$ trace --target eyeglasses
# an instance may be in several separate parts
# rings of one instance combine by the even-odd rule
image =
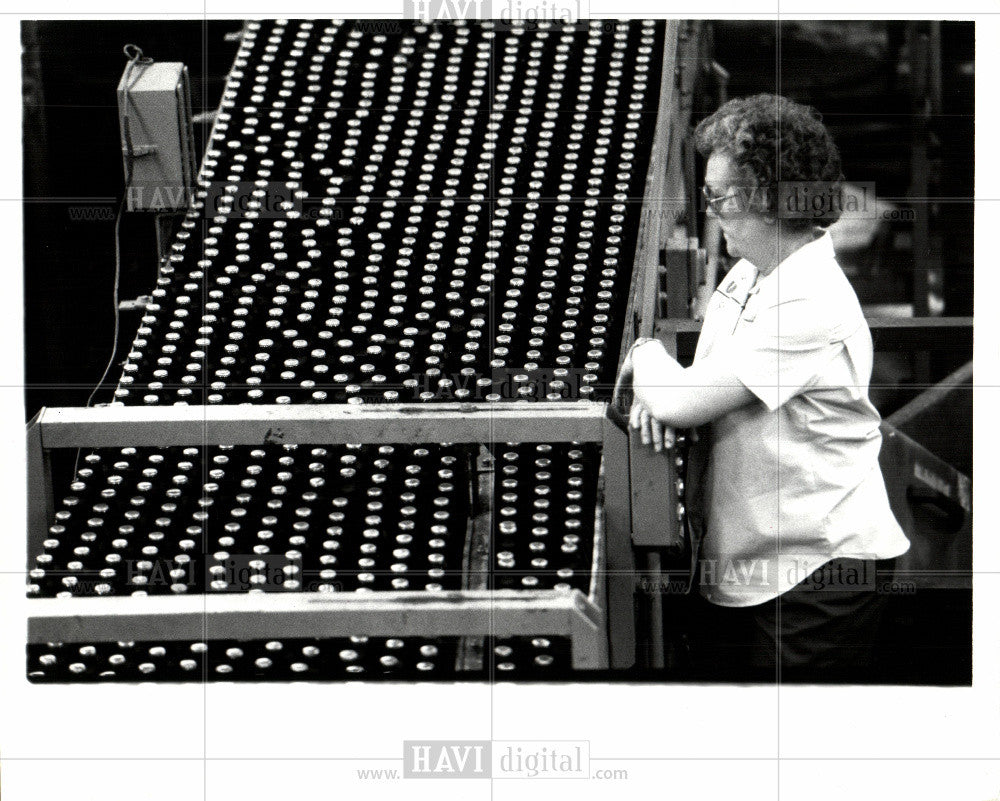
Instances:
[[[707,186],[703,186],[701,190],[702,195],[710,209],[714,212],[718,213],[720,205],[727,200],[734,197],[738,194],[738,189],[732,189],[728,192],[722,195],[714,195],[710,193]]]

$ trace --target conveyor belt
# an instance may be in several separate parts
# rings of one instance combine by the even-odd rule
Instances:
[[[664,25],[639,20],[583,25],[401,22],[397,34],[372,33],[353,21],[248,22],[203,162],[196,199],[172,242],[114,394],[117,404],[272,404],[607,398],[615,375],[659,92]],[[403,442],[390,446],[278,445],[158,449],[98,449],[86,455],[32,570],[29,593],[38,597],[306,591],[460,590],[469,583],[468,549],[477,502],[476,447]],[[30,645],[28,676],[38,681],[312,678],[395,675],[453,675],[467,648],[458,638],[387,638],[300,641]],[[508,445],[485,443],[493,460],[487,588],[592,591],[600,445],[569,443]],[[566,667],[567,640],[549,636],[495,641],[482,631],[488,658],[471,674],[551,675]]]
[[[613,35],[596,21],[590,34],[554,25],[536,30],[490,23],[402,24],[401,35],[368,35],[351,23],[250,23],[236,61],[200,176],[201,189],[175,240],[124,370],[116,399],[126,403],[258,403],[533,397],[516,376],[549,370],[559,396],[594,396],[594,387],[613,383],[658,96],[662,25],[639,21],[615,23]]]
[[[345,591],[395,589],[461,589],[463,553],[470,507],[470,453],[468,447],[340,446],[315,447],[270,445],[265,447],[178,448],[169,450],[125,448],[118,452],[94,452],[86,456],[72,495],[65,496],[32,578],[32,590],[41,596],[272,591]]]
[[[271,446],[105,450],[88,453],[68,496],[64,496],[30,577],[29,594],[42,597],[248,592],[322,592],[400,590],[459,590],[464,587],[463,560],[471,528],[474,451],[468,446]],[[492,587],[498,589],[579,589],[586,594],[591,580],[594,508],[599,456],[594,446],[541,445],[495,446]]]

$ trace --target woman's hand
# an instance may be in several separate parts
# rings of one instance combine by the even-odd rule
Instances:
[[[674,447],[675,438],[674,429],[664,425],[651,414],[650,410],[639,401],[633,399],[629,417],[631,427],[640,431],[642,443],[647,446],[652,445],[657,452]],[[656,341],[648,338],[638,338],[628,352],[623,362],[614,390],[612,401],[618,403],[622,393],[627,385],[631,385],[634,377],[635,367],[634,354],[642,345]]]
[[[657,453],[665,449],[669,450],[675,446],[675,430],[663,424],[652,415],[648,409],[636,400],[631,407],[630,416],[630,427],[639,430],[642,444],[647,446],[651,445]]]

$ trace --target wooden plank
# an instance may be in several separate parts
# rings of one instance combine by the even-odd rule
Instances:
[[[127,597],[87,597],[67,599],[32,599],[28,627],[28,642],[97,642],[111,640],[201,640],[222,638],[252,640],[278,638],[364,636],[418,636],[441,637],[471,635],[490,630],[499,637],[546,635],[571,637],[574,669],[601,669],[607,666],[601,655],[603,616],[580,591],[566,592],[549,591],[324,593],[289,593]]]
[[[603,429],[604,403],[570,402],[471,404],[444,403],[377,405],[319,405],[199,406],[64,408],[43,409],[39,418],[43,448],[94,446],[115,447],[285,444],[380,443],[418,442],[423,443],[600,441]]]

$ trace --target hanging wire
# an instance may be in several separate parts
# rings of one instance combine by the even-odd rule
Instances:
[[[104,383],[117,355],[120,325],[119,295],[121,271],[121,238],[120,233],[122,216],[134,175],[134,162],[136,154],[131,134],[129,107],[130,91],[133,71],[139,66],[143,68],[153,63],[153,59],[146,57],[138,46],[127,43],[122,50],[128,60],[122,82],[123,87],[122,116],[123,146],[125,154],[126,174],[124,192],[117,211],[114,228],[114,242],[115,262],[113,286],[113,342],[110,356],[100,378],[85,403],[85,408],[89,408],[98,392]],[[74,478],[77,473],[80,452],[78,448],[73,470]]]

